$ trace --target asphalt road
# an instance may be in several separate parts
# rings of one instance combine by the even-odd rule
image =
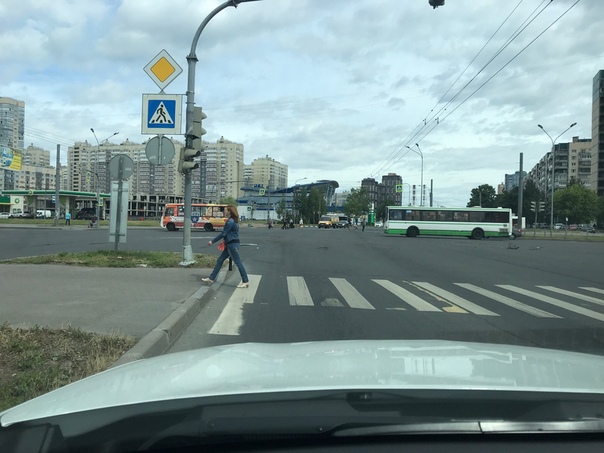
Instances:
[[[253,283],[249,289],[235,289],[239,279],[236,269],[202,309],[201,313],[170,351],[175,351],[238,342],[292,342],[331,339],[444,339],[516,344],[604,354],[604,242],[534,240],[529,237],[511,241],[507,239],[474,240],[429,237],[409,238],[384,235],[381,228],[368,227],[365,232],[349,230],[247,228],[243,225],[241,231],[243,261]],[[61,252],[112,249],[107,230],[22,228],[0,228],[0,259]],[[182,251],[182,233],[152,228],[130,228],[126,242],[119,249],[171,251]],[[207,240],[215,234],[195,231],[191,234],[194,252],[218,253],[215,247],[206,247]]]
[[[542,241],[525,238],[514,241],[503,239],[474,240],[427,237],[411,238],[386,236],[381,229],[367,228],[366,232],[342,230],[297,229],[292,231],[257,229],[242,229],[242,242],[252,244],[241,249],[244,263],[253,283],[249,289],[234,289],[239,279],[236,269],[174,346],[172,351],[239,342],[291,342],[338,339],[441,339],[516,344],[604,354],[604,243]]]

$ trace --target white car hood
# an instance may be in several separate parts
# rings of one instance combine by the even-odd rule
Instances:
[[[208,348],[166,355],[122,365],[66,386],[0,413],[0,425],[6,426],[23,421],[95,409],[185,398],[272,392],[321,390],[453,389],[588,393],[604,394],[604,357],[554,350],[501,345],[444,341],[354,340],[281,344],[247,343]]]

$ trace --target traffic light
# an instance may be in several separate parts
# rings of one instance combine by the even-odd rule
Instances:
[[[201,107],[194,107],[193,124],[191,129],[186,136],[192,140],[192,148],[188,148],[186,147],[181,149],[178,167],[178,171],[183,174],[188,173],[193,170],[199,168],[199,163],[193,161],[195,158],[201,155],[201,151],[203,148],[201,137],[206,133],[202,126],[202,120],[208,117],[203,112]]]
[[[543,201],[539,203],[540,212],[541,210],[542,212],[545,211],[545,201],[544,203]]]
[[[531,204],[531,211],[535,212],[536,208],[536,202],[532,201]]]
[[[200,150],[184,148],[182,148],[180,154],[178,166],[178,171],[183,174],[188,173],[194,169],[199,168],[199,163],[194,162],[194,158],[199,156],[201,154]]]

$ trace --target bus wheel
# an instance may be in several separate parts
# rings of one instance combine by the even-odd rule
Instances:
[[[417,237],[419,233],[418,229],[416,227],[412,227],[408,229],[407,230],[407,234],[406,232],[407,237]]]
[[[166,226],[167,230],[170,231],[176,231],[175,225],[172,223],[168,223]]]
[[[472,231],[472,239],[476,239],[479,240],[483,238],[484,236],[484,231],[479,228],[477,228]]]
[[[213,231],[213,227],[211,223],[205,223],[204,228],[205,231],[209,232]]]

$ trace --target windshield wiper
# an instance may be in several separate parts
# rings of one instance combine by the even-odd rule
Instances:
[[[583,420],[548,421],[541,422],[473,421],[453,421],[447,422],[425,423],[394,424],[335,428],[330,434],[334,437],[346,437],[386,435],[429,434],[495,434],[550,433],[604,433],[604,419],[589,419]]]

